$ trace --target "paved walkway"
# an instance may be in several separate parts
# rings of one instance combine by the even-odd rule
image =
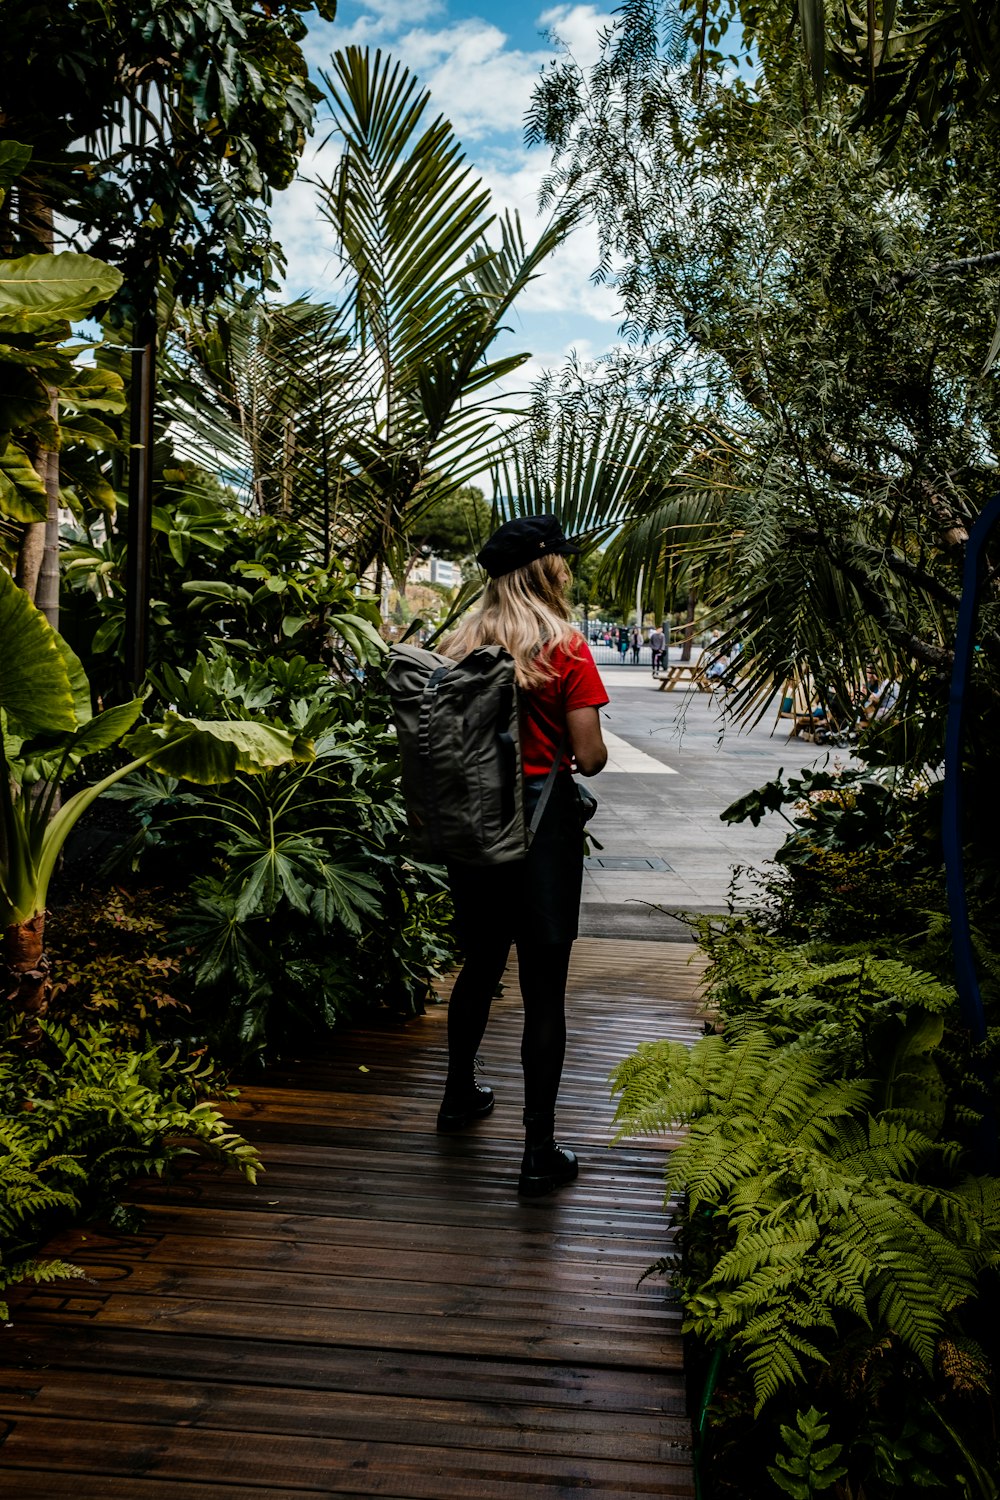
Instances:
[[[521,1138],[520,999],[512,981],[496,1007],[483,1049],[498,1102],[494,1114],[458,1137],[437,1136],[434,1126],[446,1063],[446,1006],[399,1027],[340,1037],[334,1056],[288,1064],[245,1092],[231,1114],[260,1149],[268,1170],[257,1187],[204,1167],[172,1184],[140,1183],[133,1195],[147,1216],[138,1236],[74,1230],[49,1248],[84,1266],[89,1280],[16,1292],[12,1325],[0,1341],[0,1492],[18,1500],[449,1500],[558,1500],[584,1491],[595,1500],[690,1498],[693,1488],[679,1313],[659,1278],[638,1279],[669,1243],[662,1203],[663,1140],[624,1143],[613,1149],[607,1072],[642,1040],[696,1036],[698,967],[677,944],[583,940],[574,952],[569,989],[570,1041],[560,1103],[560,1130],[581,1156],[580,1180],[550,1198],[524,1204],[514,1193]]]
[[[646,668],[612,667],[600,669],[612,702],[602,714],[609,750],[608,768],[589,784],[601,805],[590,827],[604,850],[594,850],[585,877],[581,931],[600,936],[626,935],[656,939],[685,938],[687,928],[648,909],[648,903],[699,911],[724,911],[734,865],[762,865],[783,842],[785,825],[773,814],[758,827],[724,824],[718,815],[733,800],[775,776],[782,767],[787,773],[846,756],[844,751],[825,752],[807,743],[787,739],[788,720],[776,727],[773,707],[757,727],[745,732],[725,723],[717,697],[696,691],[661,691]]]

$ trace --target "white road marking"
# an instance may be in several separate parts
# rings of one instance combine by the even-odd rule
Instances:
[[[635,748],[624,740],[605,729],[602,734],[608,751],[608,760],[603,774],[610,772],[623,772],[647,774],[678,774],[675,769]]]

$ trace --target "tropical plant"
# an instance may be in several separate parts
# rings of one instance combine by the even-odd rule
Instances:
[[[114,792],[133,809],[139,830],[122,852],[144,879],[173,880],[185,872],[173,934],[175,948],[184,951],[186,974],[198,991],[197,1017],[226,1051],[251,1058],[326,1033],[365,1007],[383,1006],[403,1015],[422,1009],[433,977],[449,965],[453,951],[447,928],[449,910],[441,872],[411,861],[406,852],[406,827],[387,700],[371,668],[364,683],[333,677],[323,665],[300,658],[249,660],[217,648],[190,668],[166,669],[154,678],[154,691],[192,717],[253,714],[284,725],[315,744],[315,759],[263,779],[238,777],[223,790],[180,795],[173,779],[130,776]],[[192,864],[204,872],[192,883],[188,875]]]
[[[177,1052],[152,1044],[126,1051],[115,1044],[106,1027],[84,1027],[76,1032],[41,1020],[35,1047],[27,1058],[18,1032],[8,1016],[0,1045],[0,1290],[23,1278],[42,1281],[83,1274],[63,1261],[35,1258],[35,1247],[58,1218],[86,1212],[115,1215],[118,1187],[140,1173],[163,1175],[184,1158],[200,1153],[237,1170],[253,1183],[261,1166],[255,1149],[232,1130],[211,1100],[233,1098],[236,1091],[226,1087],[214,1065],[201,1056],[185,1062]]]
[[[506,448],[493,470],[496,496],[505,514],[555,513],[568,534],[584,538],[589,551],[626,524],[631,525],[661,497],[665,476],[672,474],[688,448],[687,428],[671,403],[661,403],[625,360],[615,357],[599,365],[583,365],[572,359],[558,372],[546,375],[536,384],[528,410],[511,427]],[[655,612],[663,614],[664,591],[658,575],[651,575],[649,593]]]
[[[92,714],[89,687],[79,662],[23,591],[0,569],[0,925],[6,998],[19,1010],[44,1010],[46,983],[43,943],[47,890],[65,839],[82,815],[100,795],[135,769],[146,766],[204,785],[312,757],[312,747],[300,737],[267,725],[233,721],[205,722],[167,712],[160,723],[134,727],[143,707],[141,698]],[[59,787],[87,757],[121,742],[133,759],[72,795],[59,806]]]
[[[559,212],[533,245],[527,244],[517,215],[496,219],[487,189],[472,171],[446,119],[430,117],[430,96],[404,67],[354,46],[334,55],[323,80],[341,157],[332,179],[313,184],[341,260],[343,291],[333,306],[241,309],[221,306],[183,324],[169,388],[170,412],[182,454],[232,475],[253,507],[293,519],[314,538],[316,561],[328,561],[331,549],[359,575],[372,567],[402,580],[421,518],[486,467],[502,436],[497,418],[498,382],[522,365],[527,354],[497,355],[491,349],[517,298],[565,235],[569,221]]]
[[[31,255],[0,261],[0,532],[0,557],[17,567],[18,581],[39,601],[53,625],[58,620],[58,505],[75,494],[88,505],[113,506],[114,493],[94,459],[94,450],[115,448],[118,435],[101,419],[104,413],[120,413],[126,404],[123,384],[116,372],[77,362],[88,345],[68,345],[69,322],[83,317],[119,289],[121,273],[91,256],[67,252],[57,255]],[[0,212],[11,187],[32,153],[15,141],[0,142]]]
[[[779,1488],[797,1500],[810,1500],[813,1496],[829,1492],[838,1480],[844,1477],[846,1469],[838,1463],[842,1446],[836,1443],[824,1445],[830,1430],[821,1413],[811,1407],[796,1413],[795,1426],[782,1424],[780,1431],[788,1451],[778,1454],[775,1465],[769,1467],[769,1473]]]
[[[994,1348],[981,1311],[988,1296],[1000,1232],[1000,1183],[969,1171],[963,1154],[983,1101],[954,1021],[954,989],[903,962],[816,946],[794,950],[756,934],[742,920],[714,939],[710,987],[726,1032],[705,1037],[690,1049],[673,1042],[645,1044],[614,1073],[620,1133],[686,1129],[666,1168],[668,1200],[681,1227],[681,1256],[657,1265],[671,1270],[684,1302],[686,1328],[699,1341],[722,1350],[728,1373],[713,1408],[723,1430],[716,1440],[740,1450],[737,1492],[725,1480],[718,1493],[771,1493],[748,1486],[750,1433],[762,1469],[805,1390],[822,1396],[852,1487],[880,1500],[913,1483],[943,1483],[958,1470],[968,1479],[991,1460],[977,1441],[961,1454],[971,1428],[963,1406],[971,1389],[986,1394]],[[885,1460],[885,1433],[935,1406],[954,1427],[954,1443],[934,1421],[929,1442],[918,1441],[890,1467]],[[805,1483],[804,1473],[778,1462],[779,1469]],[[806,1462],[809,1439],[804,1433],[799,1458]]]
[[[849,694],[869,661],[904,682],[898,722],[911,736],[904,752],[910,764],[938,760],[963,542],[973,519],[995,486],[998,421],[995,382],[983,381],[997,290],[995,195],[989,190],[989,149],[972,129],[956,126],[955,149],[945,157],[881,157],[876,141],[848,134],[845,110],[834,97],[802,114],[793,82],[750,91],[734,73],[706,74],[699,94],[678,64],[684,39],[661,6],[635,0],[608,36],[601,62],[587,75],[570,60],[544,76],[531,127],[555,152],[551,185],[596,219],[602,236],[601,275],[613,280],[622,297],[624,329],[636,347],[636,385],[646,385],[657,412],[672,407],[683,437],[675,463],[662,469],[607,550],[621,598],[632,598],[639,579],[685,572],[743,648],[732,709],[753,715],[796,668]]]
[[[125,277],[117,302],[118,318],[149,313],[162,270],[170,295],[207,302],[236,282],[270,279],[273,254],[264,208],[272,191],[291,182],[320,97],[300,48],[309,11],[331,20],[334,0],[275,0],[263,8],[249,0],[128,0],[26,0],[4,16],[3,130],[32,146],[35,163],[22,185],[15,213],[6,215],[0,239],[23,251],[53,248],[38,241],[44,218],[55,213]]]

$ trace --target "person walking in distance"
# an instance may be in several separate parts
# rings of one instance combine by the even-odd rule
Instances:
[[[525,859],[494,866],[449,865],[448,873],[463,964],[451,995],[448,1018],[448,1076],[437,1122],[439,1131],[457,1131],[493,1109],[493,1091],[475,1080],[475,1059],[487,1026],[491,1003],[514,943],[524,1012],[521,1058],[524,1080],[524,1151],[517,1191],[524,1197],[541,1197],[576,1178],[576,1156],[555,1142],[555,1110],[566,1045],[565,995],[571,948],[577,935],[585,840],[573,770],[589,778],[607,763],[598,710],[609,701],[586,641],[571,626],[567,589],[571,575],[563,557],[580,549],[566,539],[555,516],[533,516],[509,521],[492,536],[477,558],[490,577],[480,605],[443,646],[446,655],[459,660],[484,645],[499,644],[511,655],[522,700],[521,743],[526,818],[530,820],[557,755],[561,765]]]
[[[666,645],[666,638],[662,627],[657,627],[650,633],[649,640],[652,657],[652,672],[654,676],[659,672],[661,666]]]

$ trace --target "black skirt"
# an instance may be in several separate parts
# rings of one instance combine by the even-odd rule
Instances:
[[[510,941],[534,944],[569,944],[577,938],[582,887],[584,839],[575,784],[569,772],[558,773],[552,792],[525,859],[493,867],[470,866],[456,863],[448,865],[449,883],[455,910],[455,934],[465,954],[503,932]],[[537,804],[545,780],[544,776],[525,779],[525,815],[529,820]]]

